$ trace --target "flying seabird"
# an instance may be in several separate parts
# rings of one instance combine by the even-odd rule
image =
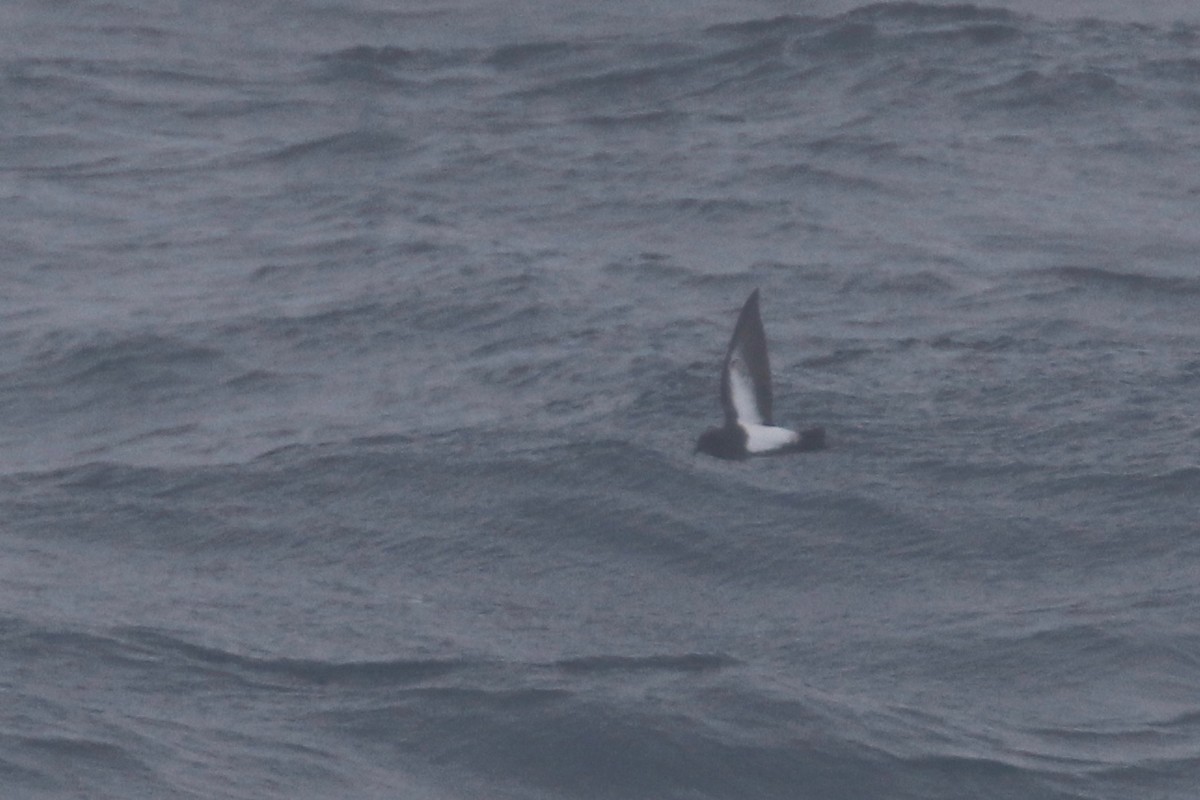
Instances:
[[[707,430],[699,438],[695,450],[723,459],[743,459],[749,456],[820,450],[825,447],[825,433],[822,427],[809,428],[800,433],[774,425],[772,418],[772,396],[770,372],[765,335],[759,309],[759,292],[756,288],[747,299],[738,318],[722,367],[720,387],[721,402],[724,410],[724,426]]]

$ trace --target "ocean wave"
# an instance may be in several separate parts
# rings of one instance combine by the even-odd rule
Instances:
[[[883,2],[868,4],[845,13],[848,18],[883,19],[926,24],[931,23],[972,22],[1014,22],[1021,19],[1020,15],[1010,10],[998,7],[969,4],[931,4],[916,2]]]
[[[479,667],[479,662],[463,659],[405,659],[342,662],[299,658],[254,656],[208,645],[201,645],[161,631],[140,628],[117,632],[120,639],[131,642],[141,651],[160,659],[170,659],[175,670],[219,671],[228,679],[290,685],[303,684],[350,687],[384,687],[420,683]]]
[[[1124,87],[1117,76],[1097,69],[1084,70],[1063,67],[1050,71],[1028,69],[1000,83],[981,89],[964,92],[963,96],[978,107],[1001,106],[1012,109],[1031,108],[1052,111],[1056,113],[1091,109],[1108,110],[1136,97],[1132,91]]]
[[[580,675],[599,675],[616,672],[674,672],[687,673],[717,670],[739,663],[734,659],[727,656],[694,653],[682,655],[630,656],[590,656],[565,659],[553,663],[555,667],[565,672]]]
[[[532,67],[542,68],[555,65],[577,58],[590,46],[586,43],[577,43],[562,41],[539,41],[500,46],[486,56],[485,62],[501,69],[526,69]]]
[[[261,156],[263,160],[273,162],[311,162],[325,164],[329,159],[368,157],[372,159],[394,157],[407,152],[411,143],[402,135],[386,130],[360,130],[326,136],[303,142],[287,145]]]
[[[586,796],[602,785],[607,793],[624,797],[651,797],[685,794],[700,797],[718,797],[749,793],[762,798],[793,797],[797,785],[820,791],[845,791],[847,786],[863,789],[882,778],[883,766],[826,736],[815,742],[799,738],[790,746],[745,742],[741,730],[709,725],[661,696],[636,694],[628,699],[557,693],[417,690],[378,710],[334,712],[333,723],[374,745],[385,743],[455,770],[462,770],[501,787],[517,786],[554,796]]]
[[[479,55],[470,50],[413,49],[388,45],[381,46],[359,45],[320,56],[317,60],[321,68],[316,80],[327,83],[356,82],[390,89],[418,88],[432,81],[444,81],[463,74],[462,70],[479,60]]]
[[[24,387],[27,393],[48,398],[53,405],[63,410],[77,410],[96,405],[117,405],[144,402],[180,394],[190,387],[206,384],[229,367],[224,354],[219,348],[175,336],[148,332],[121,334],[104,333],[91,336],[71,334],[54,335],[44,340],[8,378],[11,383]]]
[[[1092,266],[1064,265],[1044,269],[1039,272],[1078,287],[1157,295],[1167,298],[1180,296],[1189,297],[1200,293],[1200,279],[1186,276],[1175,276],[1157,275],[1144,271],[1139,272]]]
[[[710,35],[731,36],[758,41],[761,47],[773,50],[783,44],[789,55],[814,54],[869,55],[884,56],[910,49],[967,45],[974,47],[988,47],[1010,42],[1022,36],[1028,23],[1026,19],[1007,10],[966,5],[937,5],[899,2],[871,4],[830,17],[788,15],[767,19],[717,25],[706,30]]]
[[[1130,471],[1126,472],[1088,470],[1082,474],[1052,478],[1030,486],[1023,492],[1024,496],[1039,497],[1072,495],[1086,497],[1101,496],[1105,498],[1105,504],[1123,507],[1130,503],[1152,498],[1183,497],[1200,489],[1200,467],[1189,466],[1157,472]]]
[[[1178,81],[1190,88],[1195,86],[1200,77],[1200,57],[1188,56],[1182,56],[1173,58],[1155,58],[1147,59],[1141,67],[1144,72],[1154,78]]]
[[[133,749],[100,738],[66,733],[35,735],[10,734],[0,729],[0,739],[5,754],[0,757],[0,777],[6,792],[19,796],[65,796],[76,790],[81,782],[89,785],[89,794],[96,797],[117,796],[138,790],[154,793],[163,791],[167,788],[157,779],[149,752],[140,757]],[[112,795],[103,793],[103,786],[114,787]]]

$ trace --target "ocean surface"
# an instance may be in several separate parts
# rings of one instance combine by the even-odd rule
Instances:
[[[1200,12],[1194,3],[929,3],[412,0],[10,1],[0,11],[0,798],[503,800],[1195,799],[1200,782]],[[828,451],[729,463],[694,453],[696,435],[721,420],[717,374],[739,306],[760,288],[780,425],[826,427]]]

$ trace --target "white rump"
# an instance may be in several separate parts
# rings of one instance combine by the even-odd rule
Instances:
[[[751,454],[767,453],[799,442],[799,434],[795,431],[779,427],[742,423],[741,427],[747,432],[746,450]]]

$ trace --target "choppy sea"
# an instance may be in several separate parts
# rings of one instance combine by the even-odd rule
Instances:
[[[1192,3],[929,3],[412,0],[215,0],[204,2],[11,0],[0,8],[0,793],[2,798],[369,798],[555,800],[1190,799],[1200,788],[1200,15]],[[721,419],[717,372],[740,304],[760,288],[779,424],[826,427],[828,451],[731,463],[694,453],[695,436]]]

